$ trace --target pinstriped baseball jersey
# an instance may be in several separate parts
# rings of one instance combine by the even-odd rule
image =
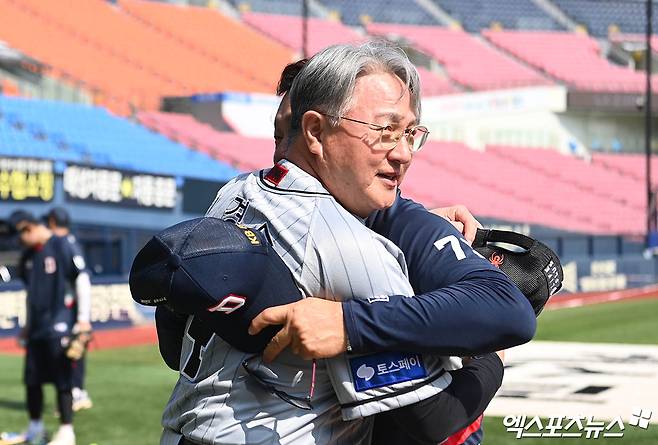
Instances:
[[[405,388],[406,402],[389,396],[396,391],[392,386],[355,391],[346,356],[318,362],[312,412],[296,409],[266,391],[239,366],[247,356],[201,327],[190,316],[181,354],[181,375],[163,415],[163,444],[176,443],[178,430],[198,443],[299,444],[369,443],[371,419],[358,417],[416,402],[435,394],[450,383],[449,373],[436,373],[427,377],[432,383],[414,391],[421,378],[401,383],[397,388]],[[318,181],[288,161],[282,161],[275,169],[240,176],[222,188],[207,215],[235,221],[266,232],[277,252],[292,272],[294,278],[305,295],[329,298],[369,298],[396,294],[410,296],[413,292],[407,278],[403,253],[393,243],[366,228],[363,223],[340,206]],[[310,386],[309,362],[302,360],[286,350],[270,365],[259,364],[259,374],[278,389],[296,396],[307,396]],[[429,370],[442,370],[442,359],[423,356]],[[382,395],[387,401],[372,403],[377,408],[363,411],[362,403]],[[347,417],[340,407],[348,402],[354,405]],[[344,422],[342,416],[355,419]]]

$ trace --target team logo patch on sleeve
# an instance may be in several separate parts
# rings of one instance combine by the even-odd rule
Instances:
[[[73,257],[73,262],[77,269],[81,270],[85,269],[86,266],[85,261],[83,257],[79,255],[77,255]]]
[[[353,380],[357,391],[360,392],[370,389],[399,383],[411,380],[425,378],[427,373],[420,354],[397,352],[386,352],[382,353],[374,354],[352,358],[349,360]]]

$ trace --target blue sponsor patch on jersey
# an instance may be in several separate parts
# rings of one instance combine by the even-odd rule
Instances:
[[[357,391],[359,392],[374,388],[395,384],[411,380],[425,378],[427,373],[420,354],[400,352],[385,352],[381,353],[355,357],[349,359],[352,376]]]

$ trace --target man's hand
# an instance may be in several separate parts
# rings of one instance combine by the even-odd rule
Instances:
[[[66,356],[72,360],[80,360],[85,353],[88,345],[92,338],[92,325],[87,321],[79,321],[72,327],[72,335],[70,339],[70,342],[66,350]]]
[[[431,210],[431,212],[444,218],[451,222],[464,236],[469,243],[472,243],[475,238],[477,228],[482,228],[482,225],[478,222],[467,208],[463,205],[454,205],[456,206],[438,208]]]
[[[340,302],[311,297],[289,304],[267,308],[252,320],[249,332],[253,336],[269,325],[281,325],[285,326],[273,338],[263,352],[263,357],[266,362],[274,360],[279,353],[290,345],[293,353],[305,359],[316,359],[333,357],[346,351],[347,345],[347,338],[344,327],[342,306]]]

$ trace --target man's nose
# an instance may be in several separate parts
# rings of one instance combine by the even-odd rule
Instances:
[[[400,140],[394,148],[390,151],[388,156],[389,160],[394,160],[402,164],[405,164],[410,162],[412,158],[411,148],[407,139],[404,134]]]

